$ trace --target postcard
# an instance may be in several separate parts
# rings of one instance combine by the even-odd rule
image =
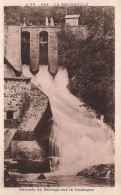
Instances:
[[[0,82],[1,92],[1,122],[1,179],[0,190],[1,194],[17,194],[15,193],[34,194],[38,193],[47,194],[97,194],[112,195],[121,193],[121,180],[120,176],[121,170],[121,152],[120,148],[121,144],[120,137],[121,124],[120,120],[121,112],[121,105],[120,101],[121,97],[120,88],[121,77],[120,60],[120,45],[121,41],[120,34],[120,17],[121,5],[119,1],[81,1],[43,1],[35,0],[17,1],[7,0],[1,3],[1,48],[0,52],[1,58]]]

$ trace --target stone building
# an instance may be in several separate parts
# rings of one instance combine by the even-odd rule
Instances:
[[[41,163],[47,158],[49,150],[49,135],[52,122],[50,120],[52,116],[51,110],[48,97],[41,91],[37,87],[32,84],[30,78],[25,78],[20,71],[19,71],[4,57],[4,126],[5,130],[4,135],[4,143],[5,159],[14,159],[32,160],[33,162],[37,161]]]
[[[65,24],[67,25],[74,26],[78,26],[79,25],[79,21],[78,20],[80,16],[81,15],[66,15],[65,18]]]

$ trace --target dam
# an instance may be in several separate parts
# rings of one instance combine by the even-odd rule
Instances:
[[[47,26],[39,27],[30,26],[25,27],[17,26],[7,26],[3,29],[5,29],[5,56],[10,62],[12,64],[19,70],[21,70],[21,68],[22,64],[26,64],[30,65],[30,69],[33,74],[37,73],[39,69],[39,63],[44,64],[48,64],[49,66],[49,70],[51,74],[55,74],[57,71],[58,50],[57,43],[57,34],[58,28],[54,27],[45,27]],[[42,57],[44,53],[43,53],[41,51],[43,45],[43,52],[44,52],[44,44],[45,46],[46,44],[45,54],[47,59],[43,61],[41,55]]]
[[[72,95],[67,88],[69,80],[67,70],[59,67],[58,60],[58,33],[62,28],[58,26],[5,26],[5,76],[5,106],[4,110],[5,122],[5,164],[11,171],[11,169],[22,174],[35,173],[48,173],[53,176],[68,176],[68,178],[75,175],[80,171],[90,166],[103,164],[109,164],[114,163],[114,134],[111,129],[104,124],[101,120],[98,120],[93,112],[89,111],[79,99]],[[82,40],[87,38],[87,30],[85,26],[77,25],[67,27],[74,33],[78,34]],[[107,170],[111,167],[109,166]]]

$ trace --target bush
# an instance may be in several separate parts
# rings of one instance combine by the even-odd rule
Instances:
[[[66,67],[69,77],[70,82],[69,83],[69,88],[71,92],[79,98],[83,100],[86,104],[96,110],[99,115],[104,115],[104,121],[108,124],[114,129],[114,74],[114,60],[115,62],[114,53],[114,47],[115,43],[114,36],[114,27],[113,14],[112,9],[100,8],[98,14],[97,9],[93,15],[93,23],[90,22],[87,26],[88,30],[88,36],[86,40],[81,40],[74,35],[69,28],[63,28],[58,34],[59,44],[58,42],[59,50],[59,58],[58,62],[60,66]],[[97,13],[98,15],[98,24],[97,21]]]

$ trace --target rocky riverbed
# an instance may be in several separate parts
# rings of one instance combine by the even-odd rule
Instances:
[[[99,165],[94,165],[87,168],[82,171],[81,171],[76,175],[78,176],[82,176],[90,178],[108,178],[112,180],[114,180],[115,173],[114,164],[110,164],[106,165],[105,164],[101,164]]]
[[[41,171],[35,172],[34,172],[32,167],[32,170],[29,164],[29,171],[31,172],[21,172],[19,168],[18,170],[18,164],[20,167],[20,162],[12,161],[8,161],[5,163],[4,176],[4,183],[5,187],[70,187],[68,186],[74,187],[78,186],[79,187],[85,186],[90,187],[102,187],[107,186],[111,187],[114,186],[115,182],[114,178],[115,176],[114,164],[110,164],[106,165],[103,164],[91,166],[81,171],[76,175],[54,175],[54,173],[42,173]]]
[[[46,174],[45,173],[46,178],[38,179],[40,178],[38,178],[40,174],[23,174],[15,172],[9,172],[10,176],[9,180],[5,182],[5,187],[113,187],[114,185],[114,180],[111,180],[107,178],[87,178],[83,176],[61,176],[63,175],[57,176],[46,176]]]

